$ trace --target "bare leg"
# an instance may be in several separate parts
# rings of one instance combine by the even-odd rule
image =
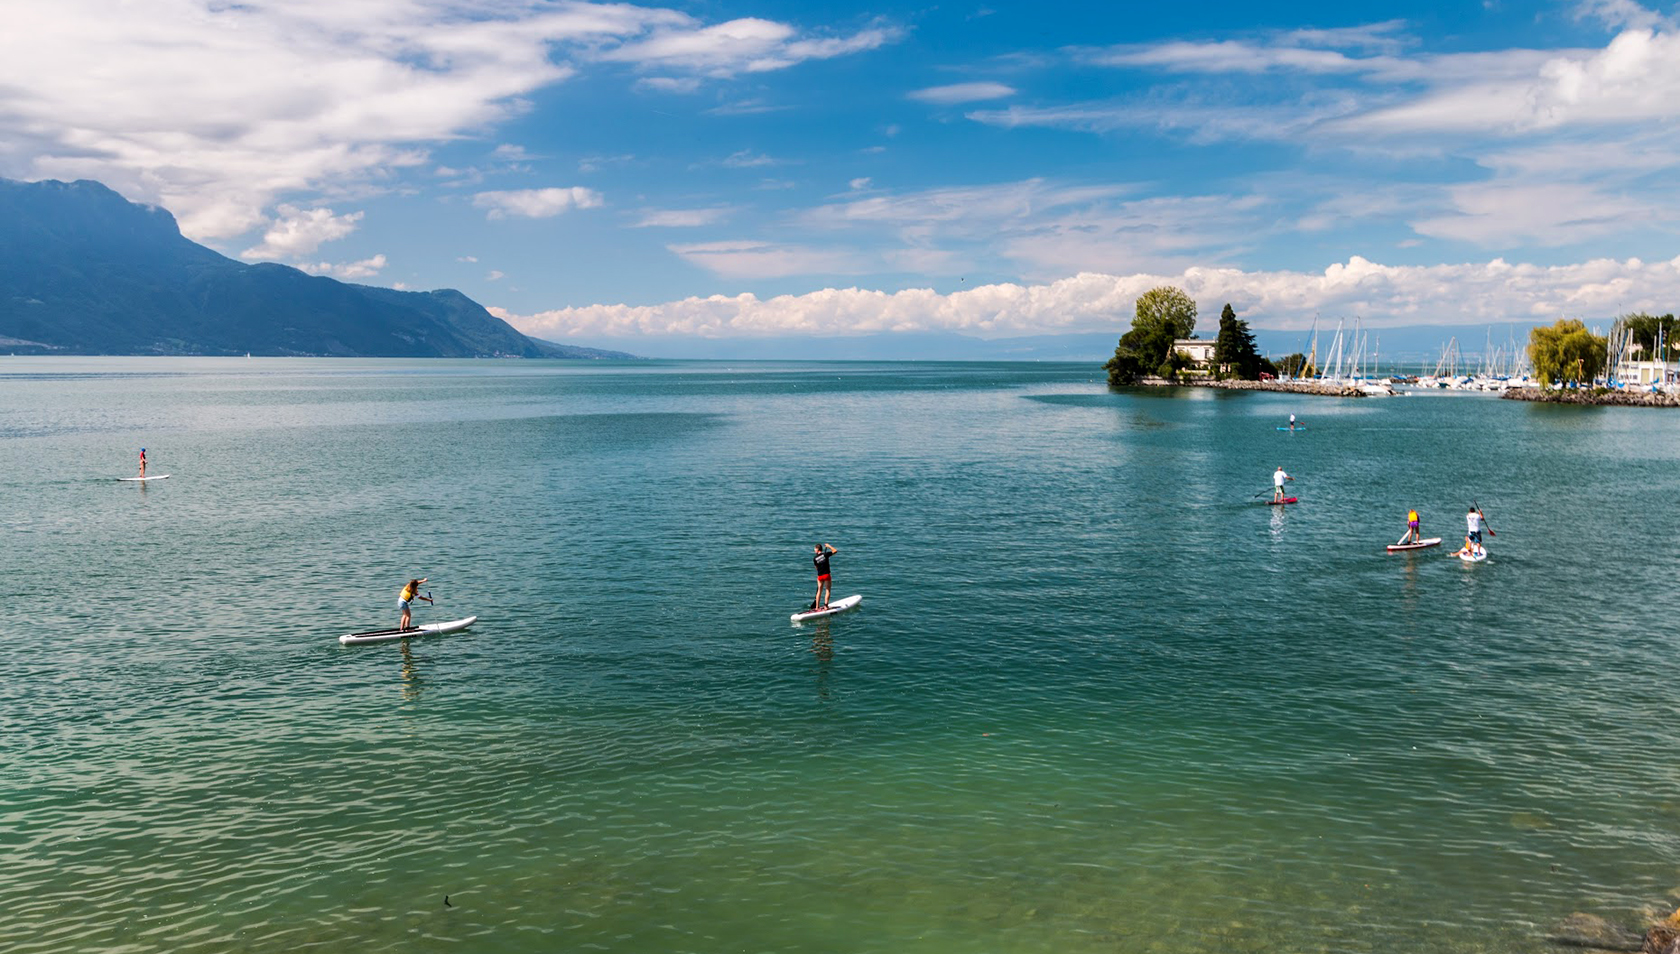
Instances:
[[[406,605],[403,609],[399,626],[399,629],[406,629],[410,628],[411,618],[411,610]]]

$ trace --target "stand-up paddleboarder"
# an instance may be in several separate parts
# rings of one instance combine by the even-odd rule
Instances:
[[[406,630],[411,628],[411,602],[417,599],[432,603],[434,602],[429,595],[420,595],[419,586],[427,582],[427,578],[409,579],[399,595],[399,604],[401,611],[400,630]]]
[[[813,559],[816,571],[818,583],[817,593],[812,605],[813,610],[827,609],[830,592],[831,573],[830,564],[830,556],[837,552],[836,548],[823,543],[815,544]]]
[[[1274,484],[1274,502],[1282,502],[1285,496],[1284,487],[1285,481],[1292,481],[1293,477],[1285,472],[1283,467],[1280,465],[1275,472],[1273,476]]]

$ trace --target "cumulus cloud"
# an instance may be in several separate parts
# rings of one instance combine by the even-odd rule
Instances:
[[[1208,314],[1229,301],[1255,328],[1304,331],[1318,314],[1360,315],[1366,328],[1422,324],[1478,324],[1671,308],[1680,293],[1680,258],[1658,262],[1601,259],[1556,267],[1504,261],[1391,267],[1356,256],[1318,272],[1190,268],[1175,274],[1108,274],[1089,272],[1038,285],[996,284],[945,294],[922,288],[890,292],[842,287],[762,299],[752,295],[694,297],[653,306],[593,305],[521,315],[497,307],[490,310],[527,334],[550,338],[589,336],[690,335],[708,338],[864,334],[884,332],[953,331],[984,337],[1122,330],[1129,325],[1138,295],[1163,283],[1183,287]]]
[[[487,217],[492,220],[509,217],[542,218],[552,217],[574,208],[593,208],[603,204],[603,197],[598,193],[584,187],[552,188],[482,192],[474,195],[472,202],[475,207],[487,209]]]
[[[334,263],[326,262],[302,264],[297,267],[312,274],[327,276],[349,281],[374,277],[387,265],[387,257],[383,254],[378,254],[370,258],[346,263]]]
[[[1016,94],[1016,90],[1009,86],[995,82],[969,82],[964,83],[930,87],[910,92],[907,97],[915,100],[936,105],[952,105],[962,103],[1003,98]]]
[[[633,64],[679,78],[765,71],[876,48],[899,37],[897,29],[877,25],[846,36],[825,36],[766,19],[710,24],[677,10],[615,3],[363,0],[353,3],[300,3],[289,0],[152,0],[146,3],[111,3],[106,0],[13,0],[0,42],[0,174],[21,179],[95,177],[133,199],[160,204],[174,212],[188,236],[205,241],[238,235],[262,224],[265,209],[284,196],[340,189],[386,187],[392,174],[427,163],[427,151],[435,144],[477,134],[527,109],[524,97],[603,61]]]
[[[303,209],[283,203],[278,208],[278,216],[266,231],[261,245],[245,250],[240,256],[247,260],[295,259],[314,253],[321,244],[345,237],[353,232],[363,215],[360,211],[337,216],[330,208]]]

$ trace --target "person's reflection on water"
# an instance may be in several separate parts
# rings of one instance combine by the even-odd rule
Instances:
[[[1281,536],[1286,520],[1286,507],[1279,506],[1271,508],[1270,531],[1273,536],[1277,537]]]
[[[817,691],[819,701],[829,701],[829,681],[834,655],[833,640],[829,620],[825,617],[815,622],[816,629],[812,636],[811,652],[816,659]]]
[[[414,702],[420,698],[420,690],[425,689],[425,680],[420,679],[420,668],[415,663],[415,658],[408,648],[408,640],[402,640],[403,654],[403,702]]]

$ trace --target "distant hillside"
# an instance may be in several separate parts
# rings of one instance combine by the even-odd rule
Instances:
[[[637,355],[625,352],[564,344],[532,337],[528,339],[544,352],[543,356],[551,358],[600,360],[639,360]]]
[[[82,354],[232,354],[417,357],[553,356],[553,346],[538,345],[458,291],[408,292],[344,283],[275,264],[244,265],[183,237],[168,211],[132,203],[93,181],[24,183],[0,178],[0,347],[19,352]]]

